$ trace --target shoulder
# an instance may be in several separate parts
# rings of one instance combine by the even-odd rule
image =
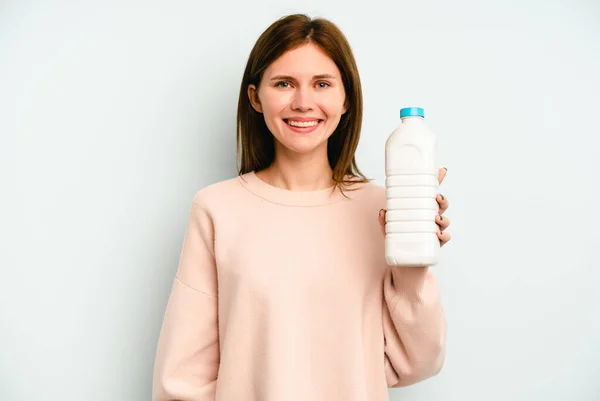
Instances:
[[[385,208],[386,200],[386,188],[383,186],[370,181],[365,183],[356,184],[356,186],[352,185],[350,189],[357,189],[348,191],[347,192],[348,196],[362,202],[375,206],[379,208]]]
[[[196,192],[193,198],[193,204],[199,206],[204,209],[210,209],[221,204],[226,203],[230,200],[235,199],[238,192],[241,188],[238,175],[237,177],[230,178],[207,185]]]
[[[380,184],[376,184],[372,182],[369,182],[365,184],[363,189],[366,195],[367,196],[375,198],[385,198],[386,194],[386,188]]]

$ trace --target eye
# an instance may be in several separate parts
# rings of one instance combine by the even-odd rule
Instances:
[[[289,82],[285,81],[280,81],[275,84],[276,87],[285,88],[289,87]]]
[[[317,83],[317,86],[322,89],[330,86],[329,82],[321,81]]]

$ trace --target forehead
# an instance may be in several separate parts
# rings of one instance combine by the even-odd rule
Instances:
[[[326,74],[330,74],[339,77],[340,72],[333,60],[322,50],[314,44],[310,43],[300,47],[287,51],[277,59],[266,69],[265,74],[267,77],[280,74],[293,76],[298,78],[303,77],[311,77],[315,75]]]

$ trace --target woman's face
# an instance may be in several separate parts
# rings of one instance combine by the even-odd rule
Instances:
[[[321,50],[313,44],[307,44],[287,52],[274,61],[265,71],[258,88],[249,84],[248,93],[253,108],[264,115],[266,124],[276,140],[276,151],[281,151],[281,147],[298,154],[312,153],[316,151],[323,151],[327,155],[327,141],[334,131],[346,109],[345,102],[346,96],[340,72],[335,63]]]

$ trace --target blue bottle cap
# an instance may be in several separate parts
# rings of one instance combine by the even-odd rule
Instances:
[[[400,117],[403,118],[403,117],[416,116],[424,117],[424,109],[419,107],[405,107],[407,108],[402,108],[400,111]]]

